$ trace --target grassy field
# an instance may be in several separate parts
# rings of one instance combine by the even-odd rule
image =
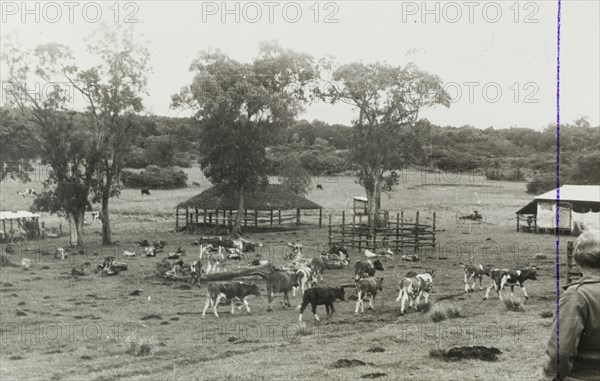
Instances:
[[[221,379],[246,380],[275,379],[283,380],[354,379],[366,378],[448,380],[519,380],[534,379],[542,361],[552,319],[541,317],[543,312],[553,312],[556,300],[554,236],[515,233],[515,211],[530,200],[522,183],[488,182],[478,177],[436,176],[432,173],[406,173],[397,189],[383,197],[383,207],[393,211],[420,212],[426,216],[437,211],[438,247],[419,263],[406,263],[397,259],[384,262],[384,291],[377,296],[376,309],[354,317],[355,300],[348,300],[353,290],[348,288],[346,302],[336,302],[336,314],[327,322],[323,306],[318,308],[322,323],[313,322],[310,311],[305,311],[306,328],[299,329],[297,310],[281,306],[281,296],[275,299],[273,313],[266,312],[266,296],[248,298],[253,312],[249,317],[243,309],[230,316],[229,308],[222,305],[218,321],[211,313],[203,321],[200,317],[205,300],[206,285],[191,288],[156,277],[154,271],[161,257],[180,246],[187,250],[186,262],[197,256],[197,247],[190,245],[196,236],[174,233],[174,205],[209,187],[197,169],[191,169],[189,182],[198,181],[201,185],[174,191],[152,191],[151,196],[141,197],[139,191],[127,189],[110,204],[115,246],[98,247],[100,225],[85,225],[85,255],[72,255],[65,261],[35,254],[35,250],[64,246],[66,237],[25,243],[7,257],[18,266],[24,256],[32,260],[32,268],[0,267],[1,334],[0,375],[1,380],[206,380]],[[501,267],[535,265],[540,268],[538,280],[528,282],[529,299],[520,312],[508,311],[495,295],[485,302],[481,291],[465,294],[461,264],[471,261]],[[432,308],[443,301],[460,310],[462,316],[433,323],[430,313],[410,310],[403,316],[399,315],[397,275],[431,268],[436,270],[435,285],[431,298]],[[327,229],[308,225],[297,231],[256,233],[247,238],[264,243],[263,256],[281,265],[283,245],[290,240],[304,243],[306,256],[316,253],[327,240]],[[313,190],[307,197],[335,213],[351,208],[350,198],[364,193],[351,177],[315,179],[325,190]],[[142,253],[132,242],[142,239],[168,241],[168,246],[158,258],[127,258],[129,270],[112,277],[101,277],[90,271],[108,255],[120,256],[125,248]],[[428,357],[430,350],[459,345],[486,345],[502,350],[497,362],[466,361],[446,362]],[[1,201],[3,210],[28,210],[32,198],[17,198],[16,191],[26,187],[42,189],[38,182],[26,184],[2,183]],[[353,269],[326,271],[325,285],[352,284]],[[456,222],[456,213],[467,214],[476,208],[485,216],[485,222],[469,225]],[[333,365],[338,359],[361,360],[366,365],[338,368]],[[87,276],[76,278],[69,275],[73,266],[86,265]],[[62,222],[59,217],[42,215],[48,226]],[[561,238],[562,263],[567,239]],[[352,252],[353,261],[362,258],[360,253]],[[292,299],[292,305],[300,304],[300,295]],[[142,290],[137,297],[129,294],[136,289]]]

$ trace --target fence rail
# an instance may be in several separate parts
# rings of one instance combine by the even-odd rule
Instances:
[[[364,249],[375,250],[382,248],[389,248],[399,252],[409,248],[416,251],[421,247],[436,247],[436,212],[432,213],[432,224],[423,224],[419,223],[420,213],[416,212],[414,221],[406,221],[403,211],[391,216],[389,212],[384,212],[377,215],[376,226],[371,232],[367,221],[363,221],[363,216],[354,216],[347,221],[345,212],[342,212],[341,223],[334,226],[332,214],[329,215],[328,238],[329,245],[337,244],[360,250]]]

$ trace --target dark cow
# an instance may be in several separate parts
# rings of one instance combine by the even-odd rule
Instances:
[[[362,274],[368,274],[368,276],[374,276],[377,269],[378,270],[383,271],[384,269],[381,261],[379,259],[374,261],[368,260],[360,260],[355,263],[355,281],[357,281],[364,276]]]
[[[368,277],[359,280],[356,285],[358,297],[356,306],[355,311],[355,315],[358,315],[359,307],[361,308],[362,313],[364,313],[363,296],[369,296],[369,309],[375,310],[373,304],[378,290],[382,291],[383,278]]]
[[[310,303],[312,308],[312,312],[315,320],[319,321],[320,320],[316,313],[316,309],[318,305],[325,305],[328,318],[330,318],[335,311],[333,305],[336,299],[343,301],[345,300],[344,286],[338,288],[334,287],[315,287],[307,289],[304,294],[302,304],[296,307],[300,310],[299,321],[302,324],[302,316],[306,306]]]
[[[321,184],[317,184],[316,187],[317,190],[323,190],[323,186]]]
[[[537,269],[534,267],[527,267],[529,268],[511,270],[507,269],[495,269],[491,270],[491,285],[487,288],[484,300],[489,297],[489,293],[492,287],[497,291],[500,300],[502,300],[502,290],[507,283],[511,288],[511,298],[514,298],[514,286],[518,284],[521,288],[526,299],[529,299],[524,286],[524,282],[529,279],[533,280],[537,280]]]
[[[480,285],[480,290],[482,290],[482,283],[483,275],[491,276],[490,275],[492,269],[490,265],[488,265],[484,268],[481,264],[476,266],[476,265],[469,264],[463,266],[464,270],[464,274],[465,292],[474,291],[475,283],[478,278]],[[472,280],[470,288],[468,282]]]
[[[283,293],[283,299],[284,305],[290,307],[291,305],[289,301],[289,292],[291,292],[294,287],[298,287],[299,285],[296,274],[292,274],[284,271],[273,270],[266,275],[266,285],[268,300],[268,304],[267,311],[271,312],[272,310],[271,306],[275,293]]]
[[[143,188],[141,189],[141,193],[142,197],[144,195],[149,195],[150,197],[150,192],[148,188]]]
[[[231,300],[231,314],[234,315],[234,299],[237,298],[242,301],[249,315],[250,313],[250,309],[246,297],[250,295],[260,296],[260,292],[259,287],[255,284],[249,284],[241,282],[228,282],[224,283],[208,284],[207,299],[201,318],[205,318],[205,313],[209,306],[212,306],[213,312],[216,317],[219,318],[217,311],[217,307],[222,298],[226,298],[227,300]]]

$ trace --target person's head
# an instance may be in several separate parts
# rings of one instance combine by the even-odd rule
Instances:
[[[593,230],[586,230],[579,236],[576,242],[574,252],[574,258],[576,262],[582,270],[587,269],[600,270],[600,231],[595,229]]]

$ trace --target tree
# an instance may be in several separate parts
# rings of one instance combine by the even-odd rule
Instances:
[[[196,118],[203,123],[201,138],[203,145],[200,162],[204,174],[212,183],[239,194],[238,214],[232,234],[237,234],[241,228],[244,209],[244,194],[267,182],[268,168],[265,149],[271,139],[270,129],[289,125],[293,119],[302,109],[302,104],[309,96],[305,90],[305,85],[316,77],[316,69],[310,56],[283,49],[275,43],[262,43],[259,47],[259,56],[251,63],[239,63],[219,51],[204,51],[191,65],[190,70],[196,73],[191,85],[184,87],[179,94],[172,96],[173,107],[188,107],[196,110]]]
[[[51,169],[48,174],[48,178],[44,183],[44,191],[34,202],[34,207],[52,212],[65,212],[70,227],[70,245],[75,246],[83,244],[83,220],[85,211],[90,205],[88,197],[94,182],[94,175],[98,162],[96,152],[90,144],[92,133],[86,120],[75,113],[66,113],[66,106],[69,99],[68,89],[62,87],[48,64],[56,58],[68,56],[69,52],[67,48],[57,43],[38,48],[33,52],[20,50],[17,45],[5,42],[2,58],[6,63],[7,77],[4,87],[8,96],[8,102],[17,106],[22,114],[39,126],[41,146],[40,154],[43,164],[49,164]],[[36,94],[28,90],[28,82],[37,80],[52,86],[42,94]]]
[[[39,155],[40,143],[36,136],[37,132],[34,125],[17,110],[9,107],[2,107],[0,110],[0,181],[3,181],[7,177],[13,180],[18,179],[25,182],[30,181],[29,173],[33,168],[30,161],[34,159]]]
[[[301,162],[296,155],[286,158],[280,170],[280,178],[279,176],[280,183],[293,192],[298,195],[304,196],[308,193],[311,183],[311,177],[307,170],[303,167]]]
[[[351,159],[359,166],[358,181],[365,189],[368,198],[369,226],[374,229],[380,206],[381,192],[385,173],[393,169],[401,168],[412,148],[403,145],[405,138],[411,134],[411,128],[419,119],[419,112],[424,108],[440,104],[449,107],[449,96],[443,88],[441,81],[438,77],[427,73],[410,64],[403,68],[379,63],[371,64],[353,63],[338,67],[333,72],[332,78],[338,86],[331,86],[321,94],[323,98],[335,102],[343,102],[354,106],[358,111],[358,117],[353,121]]]

